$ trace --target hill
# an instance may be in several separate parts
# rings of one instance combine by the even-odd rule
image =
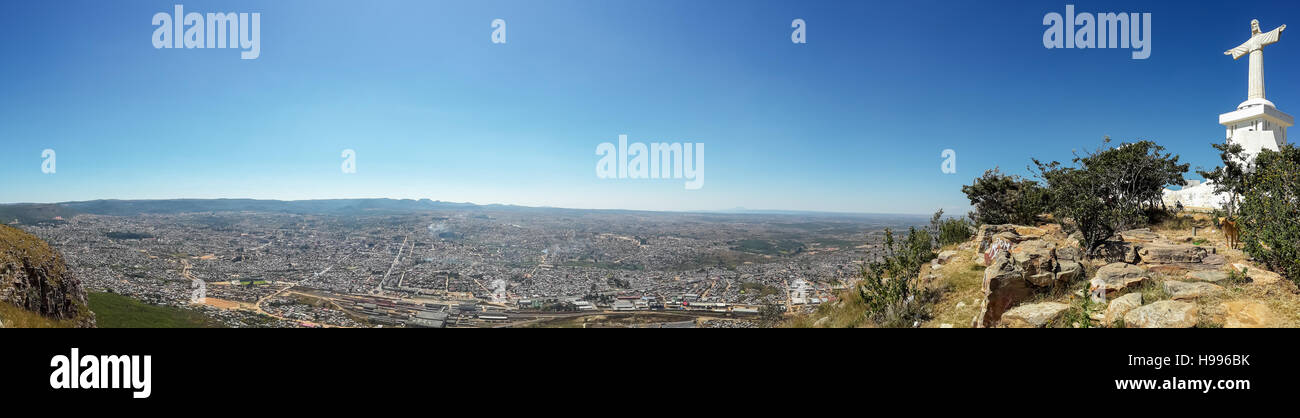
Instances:
[[[95,318],[88,306],[86,293],[79,280],[68,271],[62,256],[45,242],[30,234],[12,227],[0,225],[0,320],[7,326],[58,327],[95,327]]]

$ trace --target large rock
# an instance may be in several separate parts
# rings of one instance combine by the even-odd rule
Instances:
[[[1069,243],[1057,249],[1056,253],[1058,261],[1068,260],[1075,261],[1079,261],[1083,260],[1083,252],[1079,247]]]
[[[1117,298],[1111,301],[1108,306],[1103,321],[1106,326],[1114,325],[1118,321],[1122,320],[1127,313],[1136,308],[1142,306],[1143,298],[1142,293],[1130,293]]]
[[[1026,280],[1024,270],[1011,261],[1007,254],[1000,254],[985,271],[982,287],[984,298],[983,309],[976,319],[975,327],[991,327],[997,324],[1004,312],[1025,299],[1031,294],[1030,289]]]
[[[1024,241],[1034,239],[1034,236],[1041,236],[1046,232],[1039,228],[1019,226],[1011,224],[1004,224],[1000,225],[982,225],[978,230],[975,241],[978,245],[978,250],[973,260],[980,266],[989,266],[998,253],[1008,250],[1013,246]]]
[[[1101,267],[1090,281],[1090,294],[1097,296],[1104,294],[1105,298],[1109,300],[1141,286],[1148,280],[1148,273],[1146,269],[1135,265],[1124,263],[1112,263]]]
[[[986,224],[979,227],[976,237],[976,241],[978,244],[978,252],[983,253],[995,242],[995,236],[1002,234],[1004,238],[1009,238],[1014,239],[1017,243],[1019,240],[1019,235],[1015,233],[1016,226],[1011,224],[993,225]]]
[[[1139,247],[1133,243],[1121,241],[1112,241],[1105,241],[1094,250],[1094,255],[1099,258],[1111,263],[1120,262],[1131,264],[1136,264],[1138,260],[1137,252]]]
[[[1179,301],[1163,300],[1133,309],[1124,316],[1125,326],[1129,328],[1187,328],[1194,327],[1198,321],[1198,309],[1195,304]]]
[[[1084,272],[1084,268],[1082,264],[1072,259],[1060,259],[1058,263],[1057,281],[1061,283],[1069,283],[1082,276]]]
[[[1173,280],[1168,280],[1164,282],[1164,289],[1171,299],[1178,300],[1185,300],[1194,299],[1215,294],[1223,291],[1225,289],[1214,284],[1199,282],[1185,282]]]
[[[937,255],[937,259],[940,263],[945,264],[953,257],[957,255],[957,251],[953,250],[949,250],[941,252]]]
[[[1185,281],[1216,283],[1225,282],[1231,277],[1228,273],[1220,270],[1202,270],[1200,271],[1192,271],[1185,274]]]
[[[1253,283],[1268,284],[1276,283],[1281,281],[1282,277],[1276,273],[1263,269],[1241,263],[1233,263],[1233,269],[1238,272],[1245,274]]]
[[[1273,314],[1268,306],[1261,302],[1249,300],[1242,300],[1222,303],[1219,308],[1223,311],[1223,318],[1222,323],[1225,328],[1254,328],[1273,327],[1275,322]]]
[[[1067,304],[1054,302],[1045,302],[1018,306],[1004,313],[998,327],[1017,328],[1042,328],[1054,324],[1071,307]]]
[[[1125,231],[1119,233],[1122,240],[1126,242],[1145,243],[1151,243],[1161,239],[1162,237],[1158,234],[1153,232],[1148,228],[1142,228],[1140,229],[1136,229]]]
[[[1204,247],[1191,245],[1163,244],[1142,244],[1137,251],[1137,256],[1140,261],[1145,263],[1152,264],[1189,263],[1199,263],[1203,261],[1210,252]]]
[[[1045,273],[1052,274],[1056,269],[1055,244],[1044,240],[1029,240],[1014,246],[1010,251],[1011,258],[1016,265],[1025,271],[1026,275],[1031,277]]]

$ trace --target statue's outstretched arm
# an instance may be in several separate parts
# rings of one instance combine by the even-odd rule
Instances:
[[[1225,55],[1231,55],[1234,60],[1239,58],[1249,52],[1248,42],[1247,44],[1243,44],[1239,46],[1224,52]]]

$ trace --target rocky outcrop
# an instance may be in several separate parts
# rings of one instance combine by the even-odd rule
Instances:
[[[42,240],[25,232],[8,226],[0,225],[0,303],[8,303],[48,318],[79,327],[95,327],[94,314],[89,310],[86,293],[82,287],[80,281],[69,272],[61,255]]]
[[[1090,294],[1097,300],[1103,295],[1107,301],[1141,286],[1148,280],[1148,273],[1146,269],[1135,265],[1124,263],[1112,263],[1101,267],[1090,281]]]
[[[1065,285],[1083,276],[1084,267],[1078,260],[1083,253],[1065,239],[1058,226],[1032,227],[1009,225],[985,225],[980,228],[980,235],[977,239],[990,261],[984,275],[983,289],[985,297],[981,312],[974,320],[974,327],[996,327],[1005,312],[1037,292],[1042,292]]]
[[[1230,277],[1229,273],[1219,270],[1204,270],[1200,271],[1192,271],[1185,274],[1184,281],[1215,283],[1226,282]]]
[[[1015,232],[1017,227],[1009,224],[1001,225],[983,225],[979,227],[975,241],[978,245],[974,260],[976,264],[983,266],[990,266],[999,253],[1009,250],[1011,246],[1021,241],[1020,236]]]
[[[1125,242],[1144,243],[1153,243],[1163,238],[1160,235],[1152,231],[1148,228],[1143,228],[1124,231],[1119,233],[1121,240]]]
[[[1211,253],[1204,247],[1193,245],[1161,244],[1145,244],[1140,246],[1137,251],[1137,255],[1140,261],[1149,264],[1200,263]]]
[[[1105,326],[1110,326],[1123,319],[1127,313],[1141,306],[1143,302],[1143,297],[1141,293],[1131,293],[1115,299],[1110,302],[1105,313],[1103,321]]]
[[[1239,273],[1245,275],[1252,283],[1269,284],[1276,283],[1282,281],[1282,277],[1276,273],[1263,269],[1240,263],[1235,263],[1232,268]]]
[[[1045,302],[1018,306],[1004,313],[999,324],[1000,327],[1015,328],[1041,328],[1055,324],[1071,306],[1066,304],[1054,302]]]
[[[1214,284],[1199,282],[1185,282],[1173,280],[1166,280],[1163,285],[1165,292],[1174,300],[1187,300],[1194,299],[1215,294],[1221,292],[1225,289]]]
[[[1024,271],[1026,279],[1036,286],[1041,287],[1053,285],[1056,279],[1056,265],[1055,244],[1042,240],[1030,240],[1017,245],[1011,249],[1010,254],[1013,262]]]
[[[1220,320],[1224,328],[1260,328],[1274,326],[1275,320],[1271,310],[1268,306],[1261,302],[1248,300],[1226,302],[1221,304],[1222,316]]]
[[[1007,254],[1003,253],[998,256],[989,267],[985,269],[982,288],[984,296],[983,310],[976,318],[975,327],[993,327],[1001,318],[1003,313],[1019,302],[1027,298],[1031,294],[1024,270],[1011,261]]]
[[[1126,327],[1131,328],[1187,328],[1194,327],[1198,321],[1198,310],[1197,305],[1187,302],[1167,300],[1163,300],[1130,310],[1124,317]]]

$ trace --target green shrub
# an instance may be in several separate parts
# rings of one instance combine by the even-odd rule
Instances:
[[[943,211],[941,208],[933,216],[931,220],[931,232],[934,237],[935,241],[939,247],[965,242],[974,234],[974,226],[972,222],[966,219],[954,218],[942,219]]]
[[[1178,164],[1179,156],[1161,152],[1165,149],[1148,140],[1109,148],[1103,147],[1085,156],[1076,156],[1070,168],[1058,162],[1043,163],[1035,158],[1034,162],[1047,185],[1051,211],[1055,219],[1070,231],[1077,231],[1081,234],[1080,243],[1090,254],[1116,232],[1147,225],[1150,221],[1149,215],[1162,207],[1163,190],[1166,185],[1183,183],[1182,174],[1187,172],[1188,164]]]
[[[1215,219],[1221,216],[1226,217],[1232,217],[1236,214],[1240,198],[1246,190],[1246,177],[1253,167],[1246,163],[1248,159],[1241,144],[1215,143],[1211,146],[1220,152],[1220,157],[1223,164],[1211,171],[1199,171],[1197,172],[1214,185],[1214,192],[1228,195],[1224,209],[1215,209]]]
[[[962,189],[975,209],[972,215],[976,224],[1016,224],[1031,225],[1036,223],[1037,216],[1046,211],[1046,192],[1034,181],[1024,180],[1017,176],[1002,174],[997,168],[987,171],[980,177],[976,178],[971,185],[963,186]]]
[[[936,295],[917,287],[916,279],[923,264],[934,258],[934,254],[930,235],[918,231],[914,226],[901,242],[896,242],[892,230],[886,228],[884,245],[885,253],[882,260],[869,263],[863,267],[861,274],[863,279],[857,290],[865,306],[868,318],[879,325],[887,327],[907,327],[928,318],[928,305]]]
[[[1263,263],[1269,268],[1282,274],[1291,280],[1300,283],[1300,221],[1300,185],[1300,149],[1288,144],[1279,152],[1264,149],[1255,159],[1255,170],[1248,175],[1247,186],[1239,210],[1241,238],[1244,251]]]

